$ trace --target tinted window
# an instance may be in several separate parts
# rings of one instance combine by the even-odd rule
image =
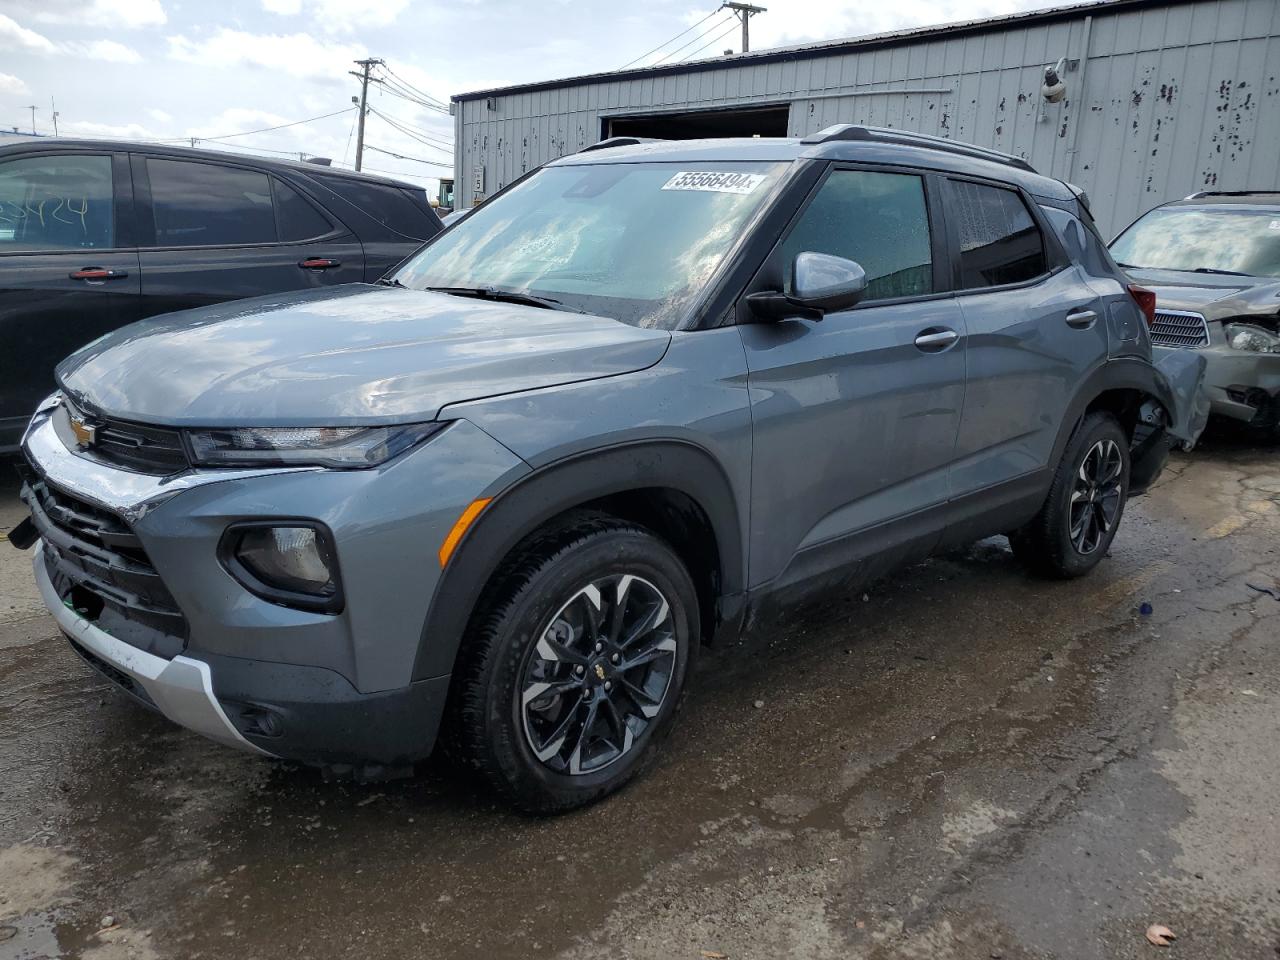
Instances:
[[[51,155],[11,160],[0,163],[0,251],[107,248],[113,245],[112,159],[108,156]]]
[[[325,235],[333,229],[332,225],[316,208],[313,204],[284,182],[276,178],[274,185],[280,239],[286,241],[302,241]]]
[[[1014,191],[970,182],[949,181],[951,199],[950,214],[955,220],[960,241],[961,288],[968,289],[1015,283],[1035,278],[1046,272],[1047,263],[1042,235],[1020,196]]]
[[[438,219],[427,204],[424,191],[416,191],[417,197],[406,189],[351,179],[318,175],[319,180],[345,200],[375,220],[407,238],[423,240],[433,237],[440,229]]]
[[[868,300],[928,294],[933,291],[930,234],[922,179],[918,176],[862,171],[837,170],[828,177],[783,245],[788,285],[794,256],[805,251],[837,255],[860,263],[868,279]]]
[[[265,173],[211,164],[149,158],[146,162],[151,186],[157,246],[197,246],[276,242],[276,229],[269,178]]]

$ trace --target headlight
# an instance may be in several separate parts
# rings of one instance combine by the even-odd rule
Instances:
[[[309,465],[336,468],[365,468],[379,465],[427,439],[445,427],[446,423],[426,423],[381,427],[229,428],[187,431],[187,436],[195,463],[217,466],[246,465]]]
[[[1268,353],[1280,353],[1280,336],[1259,326],[1242,323],[1232,323],[1225,326],[1225,331],[1230,347],[1240,350]]]
[[[284,520],[233,525],[225,534],[219,551],[223,564],[236,580],[256,595],[275,603],[304,609],[337,612],[342,606],[336,555],[330,535],[324,526],[315,522]]]

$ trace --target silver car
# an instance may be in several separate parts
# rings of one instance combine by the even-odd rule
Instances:
[[[1111,243],[1111,252],[1132,277],[1157,293],[1157,306],[1150,334],[1158,356],[1163,351],[1194,350],[1206,359],[1205,387],[1212,413],[1244,424],[1280,439],[1280,192],[1206,192],[1157,207],[1142,216]]]
[[[1147,331],[1154,298],[1122,276],[1094,231],[1080,193],[1003,154],[899,132],[842,125],[809,137],[609,145],[560,159],[518,181],[436,237],[385,280],[195,309],[125,328],[85,347],[58,367],[59,391],[42,404],[23,439],[31,520],[9,538],[35,550],[34,573],[48,607],[84,661],[138,701],[224,744],[370,776],[404,773],[442,738],[511,802],[531,811],[567,810],[616,790],[643,767],[671,725],[701,644],[729,641],[805,599],[853,589],[902,563],[997,533],[1036,574],[1077,578],[1103,561],[1129,497],[1145,490],[1166,463],[1169,436],[1188,438],[1187,402],[1204,364],[1192,354],[1157,370]]]

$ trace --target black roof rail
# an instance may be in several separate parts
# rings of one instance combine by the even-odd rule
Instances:
[[[1280,195],[1280,190],[1257,189],[1259,190],[1200,191],[1195,192],[1183,198],[1185,200],[1191,200],[1216,196],[1245,196],[1268,195]]]
[[[817,144],[835,141],[859,141],[921,146],[999,163],[1033,173],[1037,172],[1025,159],[979,146],[939,137],[891,128],[874,127],[854,124],[835,124],[801,139],[803,144]]]
[[[661,142],[663,138],[650,138],[630,136],[615,136],[600,141],[583,148],[577,152],[580,153],[623,146],[629,146],[655,142]]]

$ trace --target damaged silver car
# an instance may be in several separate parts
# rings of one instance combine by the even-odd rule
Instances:
[[[1111,253],[1132,278],[1157,292],[1157,307],[1151,329],[1154,359],[1158,362],[1163,352],[1195,350],[1207,361],[1204,385],[1212,413],[1244,424],[1280,440],[1280,192],[1200,192],[1149,211],[1111,242]]]

